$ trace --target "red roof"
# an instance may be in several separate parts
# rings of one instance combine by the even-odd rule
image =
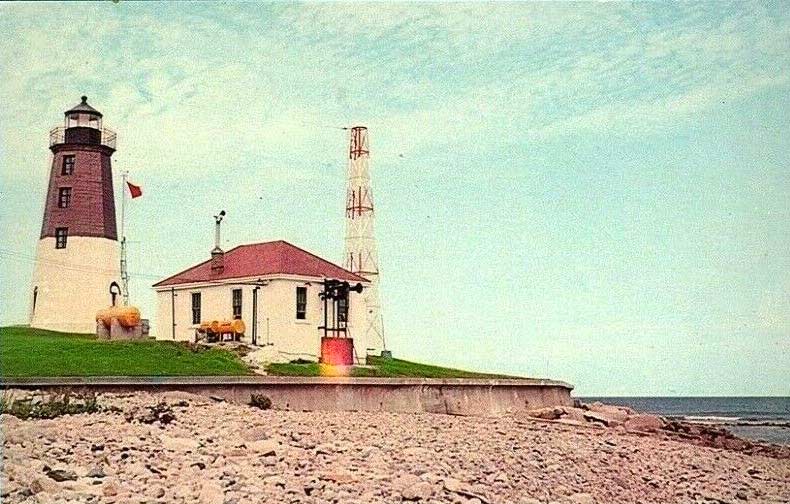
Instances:
[[[368,280],[287,242],[281,240],[277,241],[238,246],[224,253],[224,268],[220,273],[212,272],[210,259],[206,261],[156,283],[153,287],[157,287],[189,283],[196,283],[229,279],[282,274],[334,279],[358,282],[368,282]]]

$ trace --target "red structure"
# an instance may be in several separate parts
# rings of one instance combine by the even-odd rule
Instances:
[[[320,362],[324,364],[340,366],[350,366],[354,364],[353,349],[353,339],[342,337],[321,337],[321,357]]]
[[[111,166],[111,157],[115,150],[115,133],[101,127],[102,114],[87,103],[87,97],[83,95],[81,103],[65,112],[65,125],[50,130],[50,146],[53,156],[40,238],[56,237],[56,229],[67,229],[68,236],[101,237],[118,240]]]

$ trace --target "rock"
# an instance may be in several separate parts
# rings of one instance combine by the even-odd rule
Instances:
[[[403,500],[410,501],[427,500],[432,496],[433,488],[431,484],[422,480],[421,482],[403,489],[402,494]]]
[[[450,492],[457,493],[462,491],[463,487],[462,483],[458,480],[453,478],[446,478],[443,483],[444,489]]]
[[[276,455],[281,448],[281,444],[277,441],[272,439],[265,439],[257,441],[253,441],[245,443],[246,447],[262,456]]]
[[[605,413],[588,411],[583,414],[584,420],[595,423],[600,423],[608,427],[613,427],[621,424],[623,422],[616,419],[616,418]]]
[[[548,420],[557,420],[561,418],[564,412],[563,408],[555,407],[544,407],[546,408],[541,408],[527,411],[526,414],[531,417],[543,419]]]
[[[400,474],[393,482],[393,487],[398,490],[402,491],[410,487],[422,482],[422,481],[418,476],[411,474]]]
[[[326,481],[330,481],[341,484],[344,484],[352,482],[356,480],[356,477],[351,473],[347,471],[338,470],[318,474],[318,479]]]
[[[54,494],[59,492],[60,488],[58,484],[50,478],[40,478],[34,478],[29,485],[29,489],[32,494],[46,493],[50,493]]]
[[[628,417],[624,424],[625,429],[630,432],[655,432],[659,430],[663,427],[664,423],[663,419],[659,416],[647,414],[638,414],[636,415],[632,415]]]
[[[582,423],[586,422],[585,415],[586,411],[581,409],[575,408],[563,408],[563,414],[560,420],[572,421]]]
[[[165,449],[173,451],[195,451],[199,446],[199,442],[193,439],[185,438],[172,437],[165,435],[161,435],[160,438],[162,445]]]
[[[634,410],[630,408],[604,404],[598,402],[586,405],[588,411],[602,414],[609,418],[622,423],[631,415],[637,414]]]
[[[198,497],[201,504],[224,504],[224,495],[221,487],[215,481],[205,481],[201,486],[200,492]]]
[[[21,421],[16,417],[6,413],[2,413],[4,414],[0,414],[0,426],[2,426],[4,431],[17,427]]]
[[[283,488],[287,485],[287,481],[279,475],[270,475],[263,479],[264,484],[273,486],[277,486]]]
[[[241,439],[246,442],[258,441],[265,440],[269,438],[267,430],[261,427],[252,427],[252,428],[244,430],[241,435]]]
[[[109,481],[104,483],[102,487],[102,494],[107,497],[117,496],[119,490],[118,485],[113,481]]]
[[[590,494],[586,493],[578,493],[569,496],[566,500],[570,504],[596,504],[595,500]]]
[[[77,475],[74,471],[65,469],[56,469],[44,472],[47,476],[55,481],[59,482],[68,481],[73,481],[77,480]]]
[[[106,475],[102,467],[100,466],[96,466],[92,468],[86,473],[86,477],[91,478],[104,478]]]

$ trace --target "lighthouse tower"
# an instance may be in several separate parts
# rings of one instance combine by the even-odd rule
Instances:
[[[53,155],[40,239],[38,243],[31,295],[30,323],[31,327],[71,332],[95,332],[95,315],[98,310],[112,304],[120,290],[120,250],[117,233],[111,164],[111,157],[115,150],[116,134],[102,127],[102,114],[87,103],[87,97],[83,96],[80,103],[66,112],[64,126],[52,129],[50,133],[50,149]]]

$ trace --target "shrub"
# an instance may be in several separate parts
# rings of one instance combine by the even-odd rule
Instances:
[[[265,410],[270,409],[272,405],[271,399],[265,395],[259,394],[251,394],[249,405],[260,409]]]
[[[67,392],[62,394],[56,394],[44,398],[40,401],[34,402],[34,398],[28,397],[17,400],[9,396],[4,396],[0,402],[0,413],[10,414],[23,420],[32,419],[50,419],[65,415],[85,413],[95,413],[100,410],[95,393],[77,394],[73,395]]]

